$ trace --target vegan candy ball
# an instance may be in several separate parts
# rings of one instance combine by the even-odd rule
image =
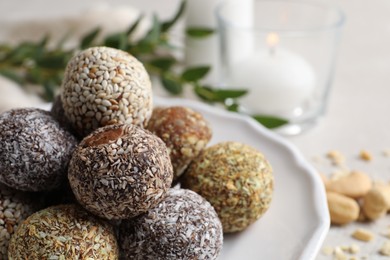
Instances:
[[[171,260],[178,259],[216,259],[221,251],[223,239],[223,235],[221,223],[213,207],[204,199],[193,191],[182,189],[170,189],[166,198],[146,213],[133,219],[123,221],[120,227],[120,245],[126,259],[167,259]]]
[[[113,228],[102,220],[90,214],[79,206],[73,204],[50,207],[35,213],[22,222],[10,241],[8,254],[9,260],[26,259],[118,259],[119,255],[118,251],[118,247],[114,233]]]
[[[68,178],[72,189],[79,203],[93,213],[107,219],[125,219],[139,215],[158,203],[164,198],[172,182],[173,172],[167,149],[162,140],[148,131],[133,125],[117,124],[99,128],[84,139],[74,151],[69,167]]]
[[[8,246],[10,238],[14,233],[21,222],[36,211],[40,209],[41,205],[41,197],[36,194],[14,190],[4,185],[0,184],[0,259],[7,259],[8,251]]]
[[[210,140],[212,135],[212,131],[208,124],[201,114],[198,113],[189,108],[177,106],[173,107],[162,108],[155,108],[147,128],[149,130],[161,138],[167,146],[169,150],[174,172],[174,180],[181,176],[191,161],[198,156]]]
[[[224,233],[241,231],[261,217],[265,213],[269,207],[272,199],[274,181],[271,166],[262,153],[247,145],[236,142],[223,142],[205,149],[197,159],[193,161],[188,170],[184,176],[182,184],[184,188],[188,188],[198,193],[203,197],[210,202],[218,214],[223,226]]]
[[[68,118],[74,129],[78,132],[80,136],[85,136],[99,127],[112,124],[121,123],[133,124],[145,127],[152,113],[152,95],[151,84],[149,76],[142,64],[134,57],[126,52],[108,47],[92,47],[81,52],[73,57],[69,62],[66,68],[62,85],[62,91],[61,98],[66,117]]]
[[[67,167],[73,151],[77,144],[76,138],[60,126],[58,122],[52,117],[48,111],[34,108],[23,108],[11,110],[0,115],[0,182],[10,187],[25,191],[35,191],[50,190],[59,186],[66,176]]]

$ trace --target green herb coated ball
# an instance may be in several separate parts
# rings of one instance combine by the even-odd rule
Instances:
[[[244,229],[261,217],[269,208],[272,198],[274,183],[271,166],[262,153],[247,145],[236,142],[223,142],[210,147],[204,150],[196,160],[191,164],[182,181],[183,187],[193,190],[208,200],[215,209],[222,223],[224,233],[238,232]]]
[[[12,237],[9,245],[8,256],[9,260],[18,259],[118,259],[119,255],[118,251],[118,247],[114,233],[113,228],[102,220],[92,215],[80,207],[74,204],[69,204],[50,207],[35,213],[22,222],[16,232]]]

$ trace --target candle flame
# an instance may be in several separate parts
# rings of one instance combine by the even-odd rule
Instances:
[[[269,47],[273,48],[274,47],[279,43],[279,35],[276,33],[272,32],[268,34],[266,38],[266,41]]]

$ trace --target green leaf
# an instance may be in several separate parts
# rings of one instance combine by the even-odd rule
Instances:
[[[236,89],[226,89],[214,88],[207,86],[201,86],[197,85],[194,90],[197,95],[201,98],[206,101],[213,102],[223,102],[223,103],[228,99],[237,98],[242,96],[246,94],[248,90]]]
[[[213,92],[210,89],[196,85],[194,89],[195,93],[199,97],[205,101],[212,102],[216,101],[215,100],[215,97]]]
[[[43,84],[44,90],[45,88],[45,93],[44,98],[46,101],[50,101],[54,99],[55,94],[55,90],[56,90],[58,86],[53,82],[50,80],[48,81],[47,81]]]
[[[63,54],[59,53],[57,54],[45,55],[45,56],[41,58],[36,61],[37,65],[43,68],[52,69],[65,69],[67,61],[67,57]]]
[[[35,67],[28,71],[28,72],[26,76],[27,80],[32,83],[35,84],[41,84],[44,80],[43,81],[42,70],[40,68],[36,67]]]
[[[211,68],[210,66],[201,66],[197,67],[194,67],[187,69],[182,73],[181,78],[185,81],[191,82],[200,80],[201,79],[207,75]]]
[[[129,28],[126,33],[127,36],[130,36],[137,28],[142,20],[144,16],[142,13],[137,19]]]
[[[101,28],[97,27],[99,28],[97,28],[93,30],[89,33],[86,35],[81,39],[80,48],[83,49],[90,47],[100,32],[101,30]]]
[[[222,100],[222,99],[224,100],[230,98],[238,98],[243,96],[247,94],[248,92],[247,90],[243,89],[214,89],[214,92],[217,97]]]
[[[183,14],[186,8],[187,2],[184,0],[182,0],[178,9],[178,10],[172,19],[168,21],[162,23],[161,31],[163,32],[167,32],[179,19]]]
[[[272,116],[258,115],[254,115],[253,118],[264,126],[270,129],[276,128],[286,124],[288,123],[288,120],[285,119]]]
[[[235,103],[228,105],[226,105],[226,109],[229,111],[234,112],[238,112],[239,108],[239,105]]]
[[[201,27],[190,27],[186,29],[186,35],[190,37],[199,38],[203,38],[208,37],[215,33],[215,30],[211,28]]]
[[[168,70],[177,62],[175,58],[171,57],[159,57],[154,59],[153,58],[150,62],[149,60],[149,64],[163,71],[167,71]]]
[[[116,33],[110,35],[105,38],[104,43],[105,46],[122,50],[126,50],[128,45],[127,42],[128,42],[127,35],[124,33]]]
[[[39,53],[40,55],[40,50],[37,46],[36,44],[30,43],[22,43],[16,47],[14,47],[16,48],[7,54],[9,55],[5,58],[10,61],[11,61],[13,65],[21,65],[26,59],[30,59],[35,58]]]
[[[38,46],[42,48],[46,47],[47,44],[49,40],[49,36],[47,35],[45,35],[42,39],[37,45]]]
[[[155,46],[153,44],[145,42],[140,42],[130,48],[127,49],[127,51],[133,55],[135,55],[138,59],[139,57],[139,56],[144,54],[146,55],[151,53],[155,50]]]
[[[161,25],[156,15],[154,15],[153,18],[153,22],[152,27],[149,31],[141,41],[142,42],[151,43],[155,44],[159,41],[160,37],[161,29]]]
[[[13,71],[4,69],[0,69],[0,74],[5,77],[19,84],[19,85],[23,85],[25,83],[23,79],[23,78]]]
[[[183,87],[181,83],[177,80],[173,79],[173,78],[166,74],[163,74],[161,78],[161,82],[164,88],[172,94],[177,95],[183,92]]]

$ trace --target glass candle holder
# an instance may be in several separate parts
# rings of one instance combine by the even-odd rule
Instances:
[[[216,9],[220,39],[221,61],[221,82],[224,87],[245,88],[250,92],[240,100],[240,111],[244,113],[278,116],[287,119],[290,123],[276,130],[283,134],[292,135],[297,134],[314,125],[325,111],[334,72],[336,55],[341,32],[345,18],[343,12],[338,8],[322,2],[299,0],[252,0],[252,6],[247,13],[237,12],[240,8],[240,1],[224,1]],[[242,16],[247,17],[244,22]]]

